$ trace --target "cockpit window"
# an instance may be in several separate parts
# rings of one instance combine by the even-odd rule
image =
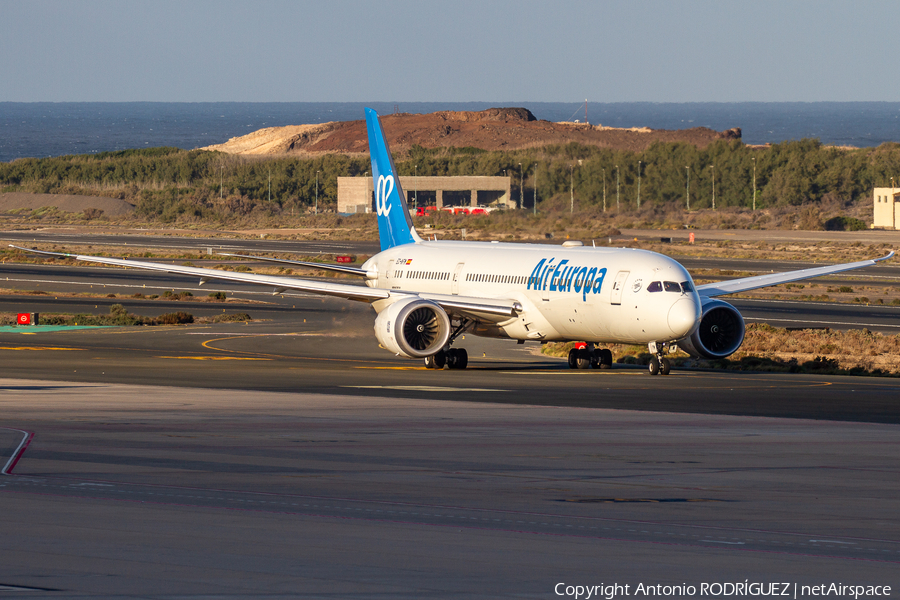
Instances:
[[[666,281],[664,284],[664,288],[666,292],[672,292],[681,293],[682,291],[681,287],[678,283],[674,282]]]
[[[691,282],[687,281],[683,281],[685,282],[681,282],[681,286],[684,293],[691,293],[694,291]]]
[[[661,292],[663,288],[662,287],[662,283],[658,281],[657,281],[650,283],[646,288],[648,292]]]

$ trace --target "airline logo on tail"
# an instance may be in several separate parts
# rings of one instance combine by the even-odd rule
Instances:
[[[394,188],[394,177],[391,175],[386,176],[380,175],[378,178],[375,192],[376,212],[379,217],[388,217],[391,211],[392,206],[388,204],[388,199]]]
[[[369,108],[365,108],[375,199],[375,207],[378,218],[379,235],[382,251],[400,245],[420,242],[421,238],[416,233],[411,220],[405,197],[396,174],[396,170],[376,112]]]

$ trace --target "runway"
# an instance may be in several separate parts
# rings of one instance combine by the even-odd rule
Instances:
[[[17,587],[8,597],[60,596],[133,597],[549,598],[557,584],[691,584],[742,581],[898,585],[900,534],[896,517],[898,482],[898,425],[569,408],[437,400],[420,391],[420,399],[328,394],[251,392],[6,379],[0,385],[0,402],[5,420],[36,434],[13,476],[0,478],[0,521],[4,535],[1,585]]]
[[[900,522],[896,521],[900,468],[900,386],[895,379],[683,371],[661,378],[622,364],[611,370],[571,371],[562,360],[540,356],[530,344],[466,337],[471,367],[464,371],[431,371],[380,350],[372,332],[373,312],[366,304],[227,286],[197,286],[195,280],[119,269],[3,264],[0,274],[4,286],[47,291],[46,295],[0,297],[0,311],[107,312],[114,302],[145,316],[181,310],[200,316],[234,311],[251,314],[250,323],[48,331],[0,330],[0,428],[0,452],[14,453],[25,431],[35,435],[10,476],[0,476],[0,528],[7,542],[0,551],[0,593],[7,597],[216,598],[553,598],[558,585],[695,585],[746,581],[900,586]],[[854,305],[735,302],[748,317],[867,322],[895,333],[896,311]],[[228,303],[101,297],[110,294],[158,293],[172,288],[196,295],[226,290]],[[99,298],[55,298],[53,291],[91,291]]]

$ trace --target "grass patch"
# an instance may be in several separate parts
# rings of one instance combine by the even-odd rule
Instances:
[[[115,304],[110,307],[110,313],[97,315],[90,314],[40,313],[40,325],[105,326],[145,326],[184,324],[194,323],[194,316],[185,312],[168,313],[154,317],[141,316],[130,313],[120,304]],[[16,325],[15,315],[10,314],[0,316],[0,325]]]
[[[712,360],[694,359],[681,351],[668,355],[674,366],[749,371],[849,375],[900,376],[900,335],[886,335],[864,329],[841,331],[819,330],[789,330],[765,324],[748,324],[744,341],[739,351],[726,359]],[[617,363],[646,365],[651,357],[645,346],[616,344],[604,346],[611,350]],[[575,342],[542,344],[541,351],[543,355],[565,358]]]

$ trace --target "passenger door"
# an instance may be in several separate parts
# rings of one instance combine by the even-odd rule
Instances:
[[[621,303],[622,294],[625,283],[630,273],[629,271],[619,271],[617,274],[612,287],[610,300],[610,304],[615,305],[620,305]]]
[[[462,271],[464,267],[464,263],[461,262],[457,264],[452,275],[451,284],[451,295],[459,295],[459,280],[461,276]]]

